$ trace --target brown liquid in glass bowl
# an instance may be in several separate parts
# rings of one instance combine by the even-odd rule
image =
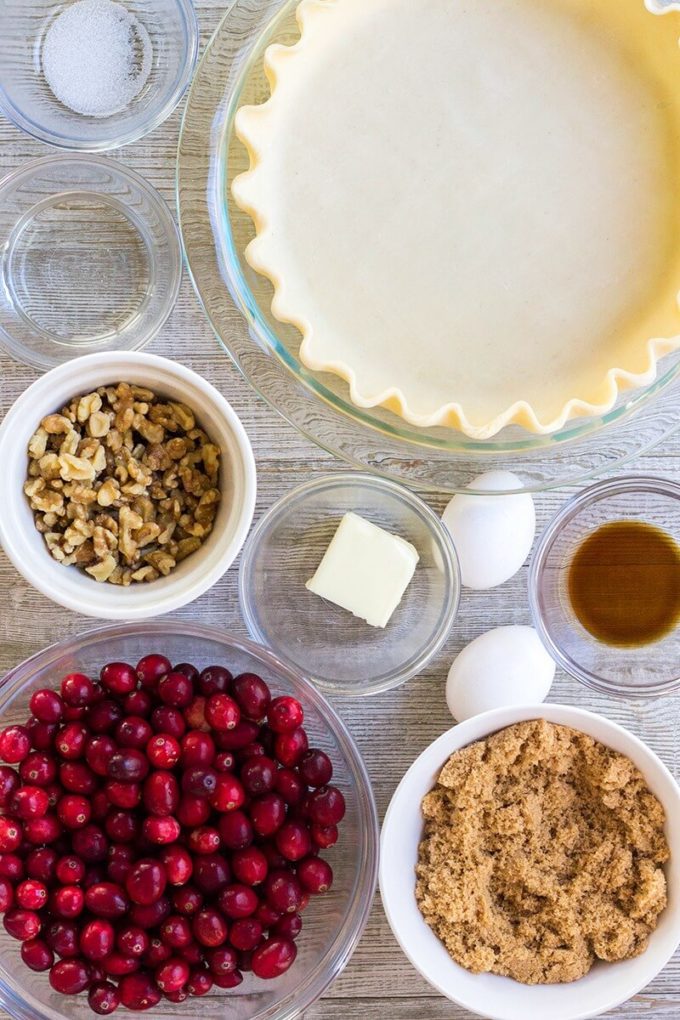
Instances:
[[[569,569],[568,586],[569,597],[575,614],[585,629],[602,642],[618,647],[636,647],[659,640],[680,624],[680,547],[669,534],[654,526],[638,521],[620,521],[605,525],[590,535],[577,550]]]

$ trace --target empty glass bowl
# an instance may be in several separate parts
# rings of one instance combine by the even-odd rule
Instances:
[[[222,663],[235,672],[253,671],[262,675],[277,693],[298,696],[305,710],[305,726],[313,744],[327,751],[334,763],[334,782],[342,789],[348,806],[338,843],[326,856],[334,871],[333,888],[324,896],[314,897],[304,915],[304,928],[297,942],[298,955],[294,966],[278,980],[262,981],[247,973],[241,986],[228,992],[215,988],[209,996],[188,999],[178,1008],[166,1002],[154,1015],[199,1020],[291,1020],[302,1015],[346,965],[361,936],[371,907],[376,882],[378,851],[377,816],[368,776],[355,744],[337,713],[312,685],[280,663],[269,652],[214,629],[176,620],[164,623],[124,624],[91,631],[46,649],[8,673],[0,688],[0,725],[26,719],[30,694],[39,688],[57,686],[65,674],[76,670],[96,676],[102,665],[110,661],[136,662],[147,652],[161,652],[175,663],[190,661],[200,668]],[[20,1020],[93,1020],[85,995],[64,997],[51,989],[47,974],[31,972],[20,960],[19,944],[0,927],[0,1006]]]
[[[175,108],[192,77],[198,51],[198,23],[191,0],[122,0],[122,7],[137,20],[148,35],[151,51],[150,71],[140,92],[121,109],[107,116],[88,116],[76,112],[58,100],[47,83],[43,71],[43,54],[46,36],[55,20],[69,5],[53,0],[22,0],[18,3],[0,3],[0,110],[20,128],[41,140],[60,147],[93,151],[103,151],[127,144],[141,137],[162,123]]]
[[[251,637],[272,649],[278,657],[303,673],[328,693],[344,695],[370,695],[396,687],[421,671],[446,641],[457,612],[460,590],[459,566],[450,535],[437,515],[416,495],[396,483],[366,474],[343,473],[312,480],[289,493],[269,510],[255,528],[243,552],[239,578],[241,610]],[[352,511],[414,545],[420,557],[415,573],[397,609],[384,629],[376,628],[307,590],[305,586],[315,573],[345,513]]]
[[[80,155],[49,156],[21,166],[0,181],[0,346],[16,359],[40,369],[49,369],[79,355],[108,351],[139,350],[154,337],[172,311],[179,289],[182,269],[181,252],[176,224],[164,199],[140,175],[105,157]]]
[[[623,521],[643,522],[659,528],[680,545],[680,484],[666,479],[640,476],[629,476],[599,483],[578,494],[560,510],[541,538],[530,568],[529,595],[534,623],[549,652],[560,666],[585,685],[602,693],[631,698],[651,697],[669,693],[680,688],[680,625],[655,642],[633,647],[620,647],[600,641],[581,624],[572,608],[568,588],[570,569],[576,552],[587,537],[608,523]]]

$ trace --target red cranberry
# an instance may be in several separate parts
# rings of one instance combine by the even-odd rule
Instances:
[[[187,768],[182,777],[182,789],[184,793],[199,797],[209,797],[216,790],[218,774],[214,769],[201,765]]]
[[[191,680],[192,684],[196,684],[199,677],[199,671],[193,664],[187,663],[181,663],[173,666],[173,672],[183,673],[187,678]]]
[[[132,848],[128,845],[122,844],[111,845],[109,852],[109,857],[107,865],[107,877],[116,884],[124,885],[128,874],[132,867],[133,862],[136,855]]]
[[[285,870],[289,869],[289,863],[279,852],[274,844],[270,842],[263,842],[260,847],[265,855],[268,865],[269,870]]]
[[[203,904],[204,899],[202,893],[193,886],[185,885],[175,890],[173,894],[172,900],[174,908],[181,914],[190,916],[196,914],[200,909]]]
[[[339,836],[338,827],[334,825],[323,826],[312,824],[310,831],[312,838],[313,844],[320,849],[328,849],[336,844]]]
[[[192,928],[185,915],[175,914],[177,915],[171,915],[165,920],[160,929],[160,935],[163,942],[167,945],[174,949],[178,949],[188,946],[193,940]]]
[[[77,956],[79,952],[78,927],[74,921],[58,920],[51,923],[45,933],[45,939],[49,947],[58,955],[63,958],[71,958]]]
[[[144,966],[154,968],[169,958],[174,954],[171,946],[167,945],[158,938],[151,938],[149,947],[143,958],[143,962]]]
[[[165,656],[158,654],[150,654],[145,656],[137,663],[136,670],[137,676],[143,688],[155,689],[160,679],[172,670],[171,662]]]
[[[230,812],[240,808],[245,802],[245,792],[242,785],[236,777],[230,773],[214,773],[216,777],[215,788],[210,797],[210,803],[214,809],[221,813]]]
[[[218,948],[209,949],[206,954],[206,958],[210,971],[213,976],[221,976],[232,973],[236,970],[238,963],[238,955],[232,947],[228,946],[223,946]]]
[[[87,723],[91,732],[95,734],[107,734],[114,730],[119,721],[123,716],[123,710],[117,702],[110,699],[105,699],[100,702],[94,704],[88,709],[87,718]]]
[[[302,822],[292,820],[284,823],[275,836],[276,847],[285,859],[294,862],[300,860],[309,854],[312,848],[311,839],[308,829]]]
[[[165,705],[161,705],[153,710],[151,717],[152,726],[155,732],[172,736],[179,740],[186,731],[186,724],[183,715],[178,709]]]
[[[11,853],[0,853],[0,878],[8,878],[14,885],[23,878],[25,873],[25,867],[24,862],[18,855]],[[39,878],[41,876],[30,876]]]
[[[231,691],[240,708],[243,715],[247,718],[258,722],[266,716],[271,700],[271,693],[266,683],[258,676],[252,673],[244,673],[235,677],[231,686]]]
[[[109,844],[107,837],[101,828],[94,824],[89,824],[84,827],[73,832],[72,839],[72,848],[74,853],[79,856],[87,863],[95,863],[106,860]]]
[[[6,728],[0,732],[0,757],[9,764],[17,764],[23,761],[28,755],[31,749],[31,742],[28,730],[24,726],[14,725]]]
[[[112,779],[123,782],[135,783],[144,779],[149,771],[149,762],[143,752],[133,748],[114,752],[108,763],[108,776]]]
[[[150,940],[145,930],[138,926],[132,925],[125,925],[118,932],[116,939],[116,946],[119,952],[126,956],[135,957],[140,957],[144,955],[148,949],[150,944]]]
[[[181,763],[183,768],[188,769],[195,766],[210,766],[215,758],[216,751],[215,744],[210,734],[193,730],[183,737],[181,743]]]
[[[155,1007],[161,1001],[162,993],[150,975],[144,971],[140,972],[124,976],[119,983],[118,989],[121,1004],[130,1010],[145,1010]]]
[[[55,850],[51,848],[45,847],[30,851],[25,860],[26,872],[30,878],[35,879],[47,885],[49,885],[54,879],[57,860],[58,856]]]
[[[231,876],[227,860],[219,854],[207,854],[195,858],[193,877],[195,884],[202,893],[213,895],[228,884]]]
[[[15,791],[11,801],[12,812],[22,819],[39,818],[46,814],[49,807],[49,799],[44,789],[36,786],[25,786]]]
[[[215,741],[219,749],[225,751],[239,751],[256,740],[259,733],[259,727],[256,723],[246,720],[242,720],[234,729],[221,731],[214,734]]]
[[[238,883],[234,883],[222,889],[218,899],[219,908],[226,917],[233,919],[239,919],[251,916],[257,909],[259,902],[258,896],[252,888]]]
[[[15,791],[19,785],[19,776],[16,771],[8,766],[0,765],[0,808],[5,808],[9,803]],[[25,776],[21,777],[26,781],[37,783],[37,777],[29,775]],[[20,771],[27,764],[25,763],[34,758],[34,754],[29,754],[20,767]],[[56,765],[54,768],[54,775],[45,781],[50,782],[56,775]],[[39,783],[36,785],[43,785],[43,783]]]
[[[79,883],[83,880],[85,873],[85,866],[82,860],[78,857],[74,855],[64,855],[56,860],[54,867],[54,873],[58,881],[64,885],[70,885]],[[36,855],[47,851],[35,851]]]
[[[210,815],[210,806],[206,799],[192,795],[185,794],[181,797],[177,812],[177,817],[180,823],[187,828],[191,828],[199,826],[206,822]]]
[[[136,815],[131,811],[122,809],[118,810],[113,809],[107,816],[105,820],[105,827],[107,835],[113,840],[119,843],[126,843],[135,841],[139,834],[139,821]]]
[[[134,973],[140,969],[141,963],[138,959],[132,956],[124,954],[114,950],[101,964],[105,975],[119,977]]]
[[[15,891],[16,901],[18,906],[26,910],[38,911],[46,904],[48,895],[47,887],[41,882],[34,879],[26,879],[18,885]]]
[[[21,947],[21,956],[24,963],[33,971],[42,972],[50,969],[54,962],[54,954],[46,942],[39,938],[35,938],[24,942]]]
[[[127,664],[119,662],[108,663],[101,671],[100,679],[103,686],[108,690],[115,695],[125,695],[136,689],[137,685],[137,675],[133,667]]]
[[[302,889],[299,881],[291,872],[279,870],[269,873],[265,885],[265,894],[269,903],[282,914],[299,912],[302,901]]]
[[[108,762],[117,749],[115,741],[105,733],[97,736],[91,737],[87,740],[85,750],[85,758],[88,765],[95,774],[102,777],[106,776],[108,772]]]
[[[293,731],[280,734],[276,737],[274,748],[275,755],[278,761],[283,765],[287,767],[292,768],[296,766],[306,751],[308,746],[308,741],[304,729],[300,728]]]
[[[205,711],[206,719],[212,728],[219,731],[230,731],[235,729],[240,721],[240,710],[237,704],[229,695],[222,693],[212,694],[208,699]]]
[[[108,919],[123,917],[129,908],[129,901],[123,889],[117,884],[110,882],[101,882],[88,887],[85,896],[85,902],[89,911],[96,916]]]
[[[315,894],[324,894],[331,888],[333,880],[333,872],[331,866],[321,858],[312,856],[300,861],[297,868],[297,875],[303,887],[309,892]]]
[[[83,761],[66,761],[61,764],[59,771],[59,778],[62,785],[68,791],[79,794],[91,795],[97,789],[98,779],[94,772]]]
[[[228,933],[228,927],[223,917],[218,911],[208,908],[200,911],[193,920],[192,930],[195,938],[200,944],[211,948],[219,946],[226,941]]]
[[[213,764],[213,767],[219,772],[228,772],[233,770],[235,765],[235,757],[231,752],[221,751],[216,754]]]
[[[160,855],[161,860],[165,869],[167,881],[172,885],[181,886],[188,882],[192,875],[194,866],[192,858],[188,851],[182,847],[178,846],[172,846],[162,851]]]
[[[42,751],[47,751],[52,749],[54,741],[58,728],[58,724],[54,724],[44,723],[32,717],[25,726],[32,746],[35,750]]]
[[[165,993],[174,993],[180,991],[188,981],[190,973],[190,968],[188,963],[184,960],[178,957],[173,957],[159,966],[155,972],[155,981],[159,988]]]
[[[199,826],[190,832],[188,838],[188,845],[190,850],[196,854],[200,855],[205,854],[213,854],[220,848],[221,840],[218,829],[208,826]]]
[[[14,902],[14,889],[12,883],[6,878],[0,878],[0,913],[4,913],[12,907]]]
[[[19,775],[24,784],[42,787],[47,786],[54,782],[57,776],[57,764],[54,758],[42,752],[32,751],[20,765],[19,770]],[[0,765],[0,806],[5,806],[18,784],[15,771],[8,768],[15,780],[10,784],[13,788],[5,796],[3,788],[3,770],[8,767]]]
[[[146,747],[146,754],[151,764],[154,768],[167,770],[172,768],[177,764],[180,759],[181,748],[178,740],[169,734],[160,733],[152,737]]]
[[[239,764],[244,763],[250,759],[268,757],[268,748],[265,748],[264,744],[260,742],[252,742],[237,752]]]
[[[4,853],[10,853],[18,849],[22,844],[24,832],[20,823],[13,819],[5,817],[0,817],[0,850]]]
[[[79,886],[75,885],[65,885],[53,891],[50,901],[50,906],[52,913],[60,917],[69,919],[79,916],[83,911],[85,904],[85,894]]]
[[[71,830],[82,829],[89,821],[91,814],[91,809],[89,801],[84,797],[74,794],[67,794],[61,798],[57,805],[57,814],[61,822],[66,828]]]
[[[231,989],[236,987],[242,983],[243,978],[241,972],[236,970],[231,973],[222,975],[213,975],[213,981],[216,986],[223,989]]]
[[[77,707],[65,705],[63,711],[62,722],[68,722],[79,721],[83,719],[86,714],[86,708],[82,707]]]
[[[120,1003],[120,998],[117,987],[113,983],[103,980],[91,984],[88,993],[88,1003],[91,1009],[96,1013],[100,1015],[108,1015],[114,1012],[118,1007]]]
[[[209,993],[213,986],[213,979],[208,971],[199,966],[191,969],[188,981],[186,987],[189,994],[196,997],[203,996]]]
[[[202,696],[198,696],[193,698],[183,712],[185,720],[192,731],[198,731],[207,732],[210,728],[205,716],[206,702],[206,698]]]
[[[220,836],[224,846],[231,850],[240,850],[250,846],[254,838],[254,830],[250,819],[241,811],[235,811],[221,817],[218,824]]]
[[[49,844],[55,842],[61,834],[62,830],[62,826],[58,819],[54,814],[49,813],[41,818],[27,820],[24,825],[24,836],[27,841],[34,845]],[[3,848],[0,842],[0,850]]]
[[[158,900],[151,904],[145,905],[134,903],[130,911],[130,920],[137,925],[147,929],[153,928],[161,923],[171,912],[171,904],[167,897],[161,896]]]
[[[288,733],[302,726],[304,715],[303,708],[298,700],[289,696],[282,696],[274,699],[270,704],[267,711],[267,718],[270,728],[277,733]]]
[[[55,782],[43,787],[48,797],[50,808],[54,808],[63,794],[63,789],[60,784]]]
[[[325,826],[339,824],[344,817],[346,808],[345,799],[340,790],[333,786],[326,786],[312,792],[309,799],[309,817],[314,824]]]
[[[153,904],[161,898],[164,892],[167,880],[165,870],[159,862],[151,859],[145,858],[135,864],[126,879],[126,890],[133,903],[145,906]]]
[[[95,685],[89,677],[83,674],[77,673],[73,673],[64,677],[61,683],[61,697],[66,705],[72,707],[86,707],[94,701]]]
[[[9,935],[23,942],[37,937],[41,929],[41,921],[39,916],[35,911],[21,908],[13,908],[4,914],[4,926]]]
[[[75,760],[81,758],[84,754],[86,742],[89,736],[87,729],[80,722],[69,722],[60,728],[56,736],[56,748],[61,757],[68,760]]]
[[[62,700],[55,691],[48,689],[44,689],[34,692],[29,701],[29,709],[33,716],[42,722],[49,723],[58,723],[62,716],[64,707]]]
[[[232,854],[231,863],[233,872],[237,880],[245,885],[254,886],[264,881],[268,870],[267,860],[261,850],[254,846],[250,846],[245,849],[237,850]]]
[[[83,960],[77,959],[61,960],[53,965],[49,973],[49,981],[54,989],[64,995],[76,995],[85,989],[89,982],[89,972],[87,964]]]
[[[150,723],[146,719],[136,716],[127,716],[118,723],[114,733],[115,738],[121,748],[130,748],[140,750],[144,749],[153,733]]]
[[[122,704],[125,715],[145,718],[150,715],[153,705],[153,699],[147,691],[142,689],[138,689],[125,696]]]
[[[79,943],[80,951],[88,960],[98,961],[103,960],[109,956],[114,949],[115,941],[115,932],[111,923],[105,919],[97,918],[86,923],[80,932]]]
[[[276,763],[271,759],[265,756],[252,757],[245,761],[240,771],[240,778],[246,792],[250,795],[256,797],[269,792],[273,790],[277,768]]]
[[[284,800],[277,794],[271,793],[251,802],[249,810],[252,823],[256,833],[264,837],[270,837],[280,829],[286,818],[286,806]]]
[[[308,786],[318,788],[329,784],[333,774],[332,762],[326,753],[318,749],[311,749],[303,754],[298,767],[301,778]]]
[[[207,697],[217,693],[223,693],[227,691],[232,680],[232,675],[226,668],[219,666],[210,666],[203,670],[198,679],[198,686],[201,693]]]
[[[294,942],[280,937],[274,937],[266,940],[254,953],[252,959],[252,967],[254,975],[265,980],[277,978],[287,971],[293,963],[298,953]]]
[[[133,809],[141,802],[142,796],[142,788],[138,783],[115,780],[110,780],[105,785],[104,789],[110,803],[118,807],[125,809]]]
[[[179,804],[180,796],[179,786],[173,773],[163,770],[159,770],[151,773],[145,781],[143,789],[143,799],[145,807],[152,815],[165,816],[174,814]]]
[[[153,816],[149,816],[144,821],[142,829],[144,837],[151,843],[157,845],[168,845],[174,843],[181,836],[181,827],[178,821],[174,818],[170,816],[159,817]]]
[[[259,920],[253,917],[235,920],[229,931],[229,941],[234,948],[240,951],[251,951],[257,948],[262,939],[263,933],[263,927]]]
[[[191,682],[184,674],[172,672],[161,678],[157,686],[157,695],[164,704],[176,708],[184,708],[189,705],[193,698],[193,686]]]
[[[300,803],[306,791],[305,786],[297,773],[293,769],[285,768],[280,768],[276,774],[274,780],[274,788],[283,798],[288,805],[294,806]]]

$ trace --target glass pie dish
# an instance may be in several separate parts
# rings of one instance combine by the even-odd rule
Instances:
[[[388,409],[354,407],[343,379],[305,369],[299,358],[300,333],[271,316],[271,286],[248,265],[243,253],[254,227],[247,214],[237,209],[230,195],[231,180],[247,166],[247,153],[234,134],[234,118],[241,105],[261,101],[268,95],[262,60],[269,43],[295,40],[295,1],[266,0],[255,12],[245,1],[236,0],[210,44],[195,77],[183,123],[179,149],[177,191],[183,243],[194,284],[220,342],[255,389],[296,428],[324,448],[355,465],[395,477],[409,485],[458,492],[483,470],[498,468],[512,471],[520,478],[519,491],[538,491],[595,477],[631,459],[660,442],[677,427],[676,401],[680,356],[673,353],[662,361],[654,383],[622,394],[611,412],[572,421],[550,435],[535,435],[513,424],[489,440],[475,440],[447,427],[413,427]]]

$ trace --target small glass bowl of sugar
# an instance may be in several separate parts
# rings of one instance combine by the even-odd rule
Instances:
[[[198,24],[191,0],[72,0],[66,3],[49,0],[24,0],[15,4],[0,4],[0,109],[17,126],[45,142],[68,149],[104,151],[135,141],[162,123],[175,108],[192,77],[198,50]]]

